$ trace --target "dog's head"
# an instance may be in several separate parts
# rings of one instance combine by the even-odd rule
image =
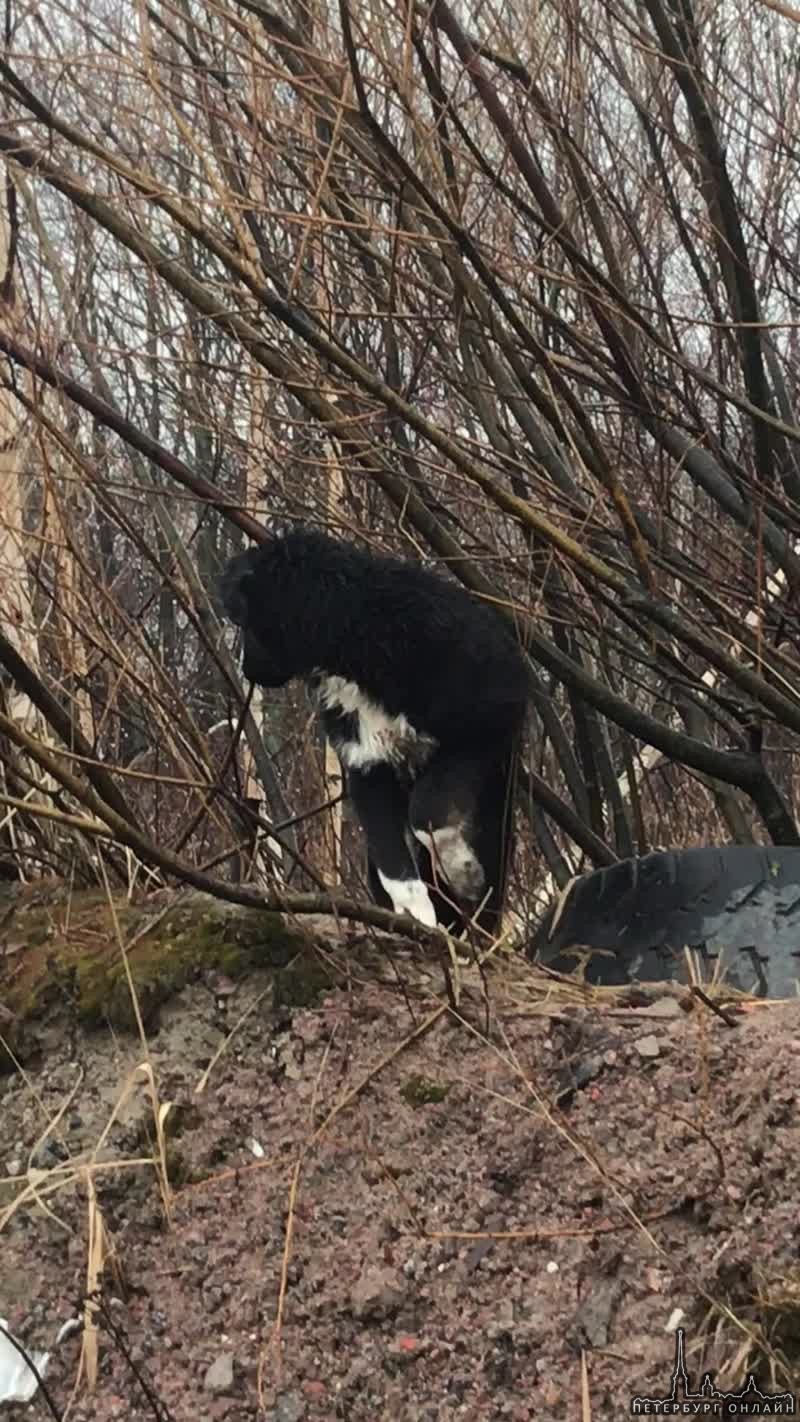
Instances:
[[[255,547],[237,555],[229,560],[218,580],[218,594],[227,618],[240,627],[245,627],[248,621],[249,611],[248,586],[256,575],[261,547]]]
[[[245,678],[265,687],[280,687],[299,674],[298,649],[293,643],[290,615],[280,574],[282,562],[278,541],[274,540],[237,555],[228,562],[218,581],[219,597],[227,617],[242,629],[243,651],[242,670]]]

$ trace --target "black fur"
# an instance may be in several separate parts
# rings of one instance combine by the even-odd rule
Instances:
[[[368,836],[371,890],[378,901],[391,904],[376,874],[379,869],[392,880],[421,877],[432,890],[438,920],[458,927],[461,916],[447,905],[453,894],[422,845],[409,834],[462,822],[484,875],[489,896],[478,922],[496,929],[502,905],[511,836],[511,795],[513,771],[528,692],[525,662],[508,626],[497,612],[436,574],[401,560],[369,553],[316,532],[302,531],[279,537],[232,559],[221,578],[220,591],[227,615],[243,629],[243,675],[265,687],[279,687],[295,677],[326,687],[325,677],[342,677],[391,717],[404,716],[413,730],[364,763],[347,765],[348,744],[358,736],[359,712],[335,703],[322,711],[325,729],[347,769],[350,793]],[[465,870],[461,904],[469,916],[476,902]]]

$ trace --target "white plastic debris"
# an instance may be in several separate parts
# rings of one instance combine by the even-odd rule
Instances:
[[[39,1385],[39,1378],[44,1377],[50,1356],[49,1352],[42,1352],[25,1349],[25,1353],[31,1361],[36,1372],[31,1368],[8,1330],[7,1320],[0,1318],[0,1402],[28,1402],[34,1397]]]
[[[253,1137],[247,1142],[247,1146],[253,1156],[257,1159],[262,1159],[265,1154],[264,1148],[258,1140]]]
[[[674,1332],[680,1324],[685,1315],[683,1308],[675,1307],[671,1313],[665,1327],[665,1332],[670,1333]]]
[[[24,1348],[24,1355],[8,1328],[8,1321],[0,1317],[0,1403],[25,1403],[33,1398],[41,1380],[45,1375],[52,1353]],[[56,1340],[56,1347],[67,1337],[81,1327],[80,1319],[74,1318],[66,1321],[59,1330]]]

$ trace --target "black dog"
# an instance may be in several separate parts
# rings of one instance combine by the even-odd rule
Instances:
[[[441,923],[456,932],[472,917],[490,933],[499,927],[511,845],[513,770],[529,690],[525,662],[509,627],[496,611],[430,571],[393,558],[371,554],[317,532],[301,531],[278,537],[231,560],[220,581],[221,596],[228,616],[243,629],[243,673],[264,687],[277,687],[299,677],[315,686],[327,736],[337,752],[368,843],[370,889],[377,903],[410,913],[424,924]]]

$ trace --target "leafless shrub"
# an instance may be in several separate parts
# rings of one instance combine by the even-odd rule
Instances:
[[[437,561],[479,594],[499,600],[530,649],[533,711],[521,785],[516,905],[527,912],[546,873],[562,884],[576,868],[661,844],[762,837],[796,843],[798,503],[796,146],[800,37],[792,19],[758,4],[744,11],[691,0],[549,0],[533,10],[510,0],[487,7],[269,4],[262,0],[121,7],[53,1],[9,16],[0,71],[5,188],[0,480],[5,851],[14,862],[92,875],[94,849],[69,820],[77,799],[102,823],[107,804],[137,827],[141,857],[154,845],[225,880],[272,871],[251,854],[255,829],[285,824],[282,872],[293,890],[329,882],[336,860],[320,818],[296,818],[330,798],[330,774],[304,700],[292,691],[249,707],[208,593],[216,570],[245,535],[293,521],[319,521],[370,544]],[[356,883],[361,846],[345,827],[344,881]]]

